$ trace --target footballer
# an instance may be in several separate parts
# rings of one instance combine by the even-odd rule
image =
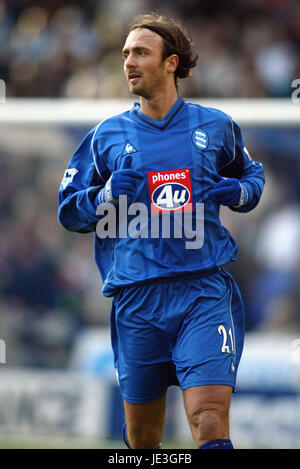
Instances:
[[[128,448],[159,448],[164,428],[167,390],[170,385],[177,385],[182,390],[186,415],[196,447],[202,449],[234,449],[229,426],[229,410],[244,342],[244,306],[236,280],[227,272],[225,265],[237,259],[238,247],[230,232],[220,223],[219,214],[221,204],[236,212],[245,213],[256,208],[264,187],[264,169],[261,163],[253,160],[245,147],[240,128],[234,120],[221,110],[205,107],[183,99],[178,90],[178,80],[188,78],[197,61],[190,35],[177,21],[157,14],[147,14],[136,17],[131,25],[122,50],[123,65],[130,92],[140,98],[131,109],[121,114],[112,116],[91,129],[73,155],[66,170],[59,192],[58,220],[68,230],[82,233],[95,232],[95,259],[101,275],[103,296],[113,297],[111,316],[111,335],[114,360],[125,410],[123,437]],[[116,215],[113,234],[107,229],[107,236],[99,236],[98,228],[111,207],[111,214]],[[142,214],[134,229],[129,228],[138,208]],[[128,209],[125,217],[118,218],[126,202]],[[198,242],[193,244],[190,239],[193,234],[198,234]],[[168,229],[158,224],[164,220],[169,222]]]

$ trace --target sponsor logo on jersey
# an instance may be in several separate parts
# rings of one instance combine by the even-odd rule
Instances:
[[[207,149],[209,141],[208,136],[206,131],[201,128],[198,128],[194,130],[192,134],[192,141],[194,145],[197,150],[203,150]]]
[[[64,190],[68,184],[72,182],[74,177],[74,176],[80,171],[75,168],[70,168],[65,171],[61,184],[63,188]]]
[[[178,211],[183,210],[192,211],[192,196],[190,174],[190,170],[187,168],[183,169],[164,171],[148,172],[148,182],[150,195],[151,211],[153,213],[159,213],[165,211]]]

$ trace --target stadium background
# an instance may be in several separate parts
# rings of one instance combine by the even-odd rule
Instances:
[[[66,164],[78,143],[90,127],[84,114],[82,124],[59,123],[27,125],[25,119],[14,124],[5,122],[5,114],[10,102],[21,103],[29,120],[33,103],[38,103],[42,113],[49,97],[56,106],[57,100],[99,100],[99,116],[109,99],[130,100],[122,69],[120,53],[128,24],[134,15],[147,11],[157,11],[179,18],[191,32],[199,55],[199,62],[190,79],[181,83],[181,94],[188,99],[213,99],[223,103],[225,99],[278,100],[276,112],[280,118],[282,103],[291,102],[292,81],[300,76],[300,6],[298,1],[280,0],[201,1],[193,0],[135,0],[85,1],[52,1],[0,0],[0,77],[6,84],[6,104],[0,104],[0,333],[2,353],[5,345],[5,363],[0,364],[0,447],[124,447],[118,439],[122,420],[122,408],[113,370],[108,333],[110,301],[101,296],[98,272],[93,261],[93,236],[68,233],[56,224],[57,192]],[[239,378],[239,390],[234,397],[232,411],[232,432],[238,447],[275,447],[300,448],[300,222],[300,119],[293,125],[241,125],[249,153],[265,165],[267,182],[261,203],[253,213],[241,216],[222,209],[222,221],[232,232],[240,247],[239,260],[229,268],[240,284],[247,310],[247,341]],[[181,398],[176,389],[170,388],[164,447],[193,447],[184,419]],[[77,106],[79,117],[84,107]]]

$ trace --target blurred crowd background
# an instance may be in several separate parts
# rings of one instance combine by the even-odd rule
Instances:
[[[184,97],[207,98],[212,97],[287,98],[291,96],[291,81],[300,77],[300,2],[291,0],[235,0],[218,2],[214,0],[122,0],[52,1],[0,0],[0,78],[6,82],[7,97],[96,98],[128,98],[128,88],[123,74],[120,52],[129,22],[137,13],[153,11],[164,13],[180,19],[191,33],[199,56],[199,62],[190,79],[182,82],[181,91]],[[9,365],[62,368],[67,365],[76,338],[89,327],[107,326],[109,322],[110,300],[102,297],[99,274],[93,261],[93,235],[68,233],[57,224],[57,191],[67,163],[78,144],[89,129],[66,127],[37,128],[2,126],[0,132],[0,336],[6,342]],[[239,261],[228,267],[238,280],[246,303],[248,331],[300,331],[300,128],[248,128],[242,130],[250,154],[265,165],[267,182],[261,203],[257,209],[249,214],[237,214],[222,208],[222,221],[232,232],[240,247]]]
[[[0,76],[6,81],[8,96],[62,97],[115,98],[128,96],[128,90],[120,64],[121,50],[129,23],[136,14],[143,12],[158,11],[179,19],[191,33],[199,58],[198,65],[188,83],[183,82],[183,90],[192,96],[235,97],[289,97],[292,77],[300,76],[299,48],[300,44],[300,3],[296,0],[187,0],[88,0],[84,2],[61,0],[46,1],[12,0],[0,0]]]

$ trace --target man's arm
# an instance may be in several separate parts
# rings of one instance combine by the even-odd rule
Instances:
[[[216,175],[216,185],[208,192],[207,197],[213,199],[223,205],[227,205],[231,210],[241,212],[248,212],[256,207],[261,197],[265,181],[263,165],[259,162],[252,160],[244,144],[239,126],[235,122],[231,121],[230,127],[225,135],[224,149],[219,160],[218,175]]]
[[[130,202],[135,198],[137,184],[143,179],[143,176],[131,168],[132,161],[131,156],[122,158],[122,167],[111,174],[103,161],[99,156],[93,146],[95,130],[93,128],[82,142],[72,157],[60,186],[58,202],[58,219],[59,223],[69,230],[84,233],[95,231],[97,223],[101,217],[96,214],[98,205],[110,203],[117,204],[119,200],[119,195],[127,195]],[[97,168],[95,161],[97,157]]]
[[[97,223],[100,217],[96,215],[97,202],[96,201],[97,195],[101,189],[105,184],[105,180],[100,176],[95,166],[92,146],[93,136],[96,129],[92,129],[83,140],[72,157],[66,170],[59,190],[58,201],[58,222],[68,230],[84,233],[95,231]]]

